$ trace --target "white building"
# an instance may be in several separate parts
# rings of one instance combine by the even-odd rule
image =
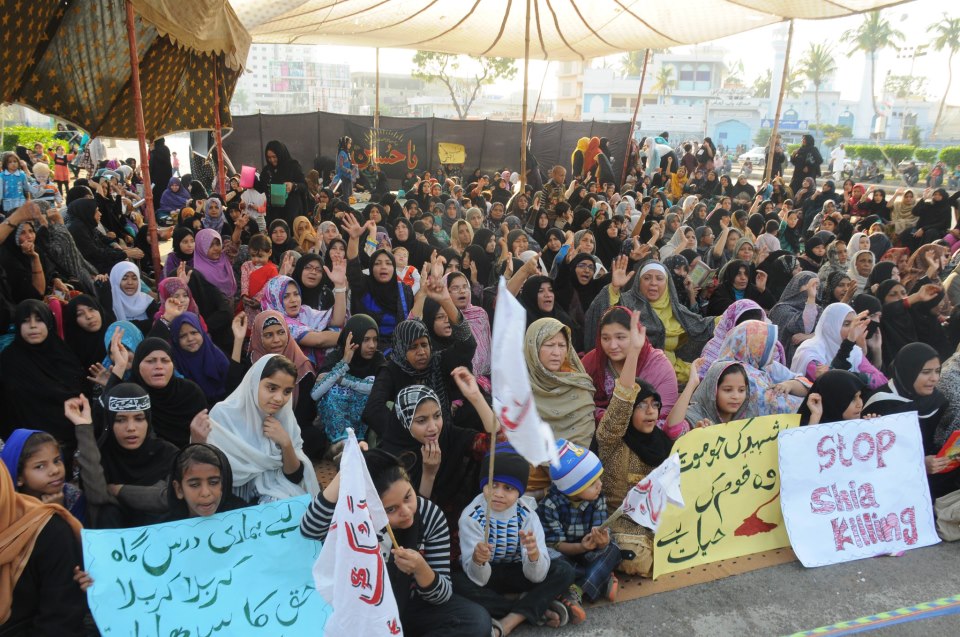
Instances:
[[[236,114],[247,114],[259,112],[276,114],[318,111],[347,113],[350,107],[351,89],[349,65],[320,62],[317,58],[317,47],[305,45],[253,44],[250,50],[244,72],[238,82],[231,104],[231,110]]]

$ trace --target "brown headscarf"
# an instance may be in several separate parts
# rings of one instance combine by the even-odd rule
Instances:
[[[82,525],[63,506],[52,504],[44,504],[35,498],[17,493],[7,468],[4,464],[0,469],[0,533],[0,626],[8,620],[12,611],[13,591],[32,554],[38,536],[53,515],[60,515],[72,528],[79,541]]]
[[[296,341],[290,333],[285,317],[275,310],[264,310],[257,315],[252,328],[250,347],[250,358],[252,363],[256,363],[262,356],[268,354],[263,343],[262,335],[268,321],[271,325],[275,322],[282,325],[287,334],[287,343],[281,354],[293,362],[298,371],[294,393],[294,401],[298,400],[298,384],[307,374],[315,373],[313,365],[309,359],[302,351]]]
[[[595,389],[592,379],[586,372],[573,347],[570,329],[558,320],[551,318],[541,318],[531,324],[526,331],[524,353],[533,394],[541,418],[550,425],[556,436],[588,448],[592,441],[596,427],[593,413],[595,407],[593,397]],[[552,373],[541,364],[539,357],[539,350],[543,343],[562,331],[567,339],[567,359],[560,372]]]

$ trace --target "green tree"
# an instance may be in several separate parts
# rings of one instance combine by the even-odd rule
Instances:
[[[935,162],[940,151],[934,148],[917,148],[914,153],[915,158],[920,161],[925,162],[929,164]]]
[[[664,65],[659,68],[652,90],[658,95],[658,103],[663,105],[665,97],[671,94],[673,90],[677,85],[677,80],[673,77],[674,67]]]
[[[949,18],[945,13],[942,20],[929,26],[927,32],[935,35],[933,46],[935,50],[941,51],[945,49],[949,50],[948,69],[948,82],[939,106],[937,114],[931,133],[931,138],[935,139],[941,121],[946,99],[949,93],[952,81],[952,65],[953,59],[960,48],[960,18]]]
[[[919,146],[921,143],[921,131],[919,126],[913,125],[905,128],[904,133],[907,140],[914,146]]]
[[[751,96],[755,98],[767,98],[771,97],[772,81],[772,70],[767,70],[765,74],[757,77],[754,81],[751,87]],[[803,91],[803,79],[798,77],[788,78],[786,90],[786,96],[794,98],[799,97]]]
[[[751,87],[751,96],[755,98],[769,98],[772,84],[772,71],[768,70],[765,74],[757,77],[754,81]]]
[[[638,77],[642,74],[644,57],[645,50],[641,50],[631,51],[624,54],[620,59],[620,66],[622,74],[626,76]],[[655,55],[669,52],[669,48],[664,49],[649,49],[651,61]]]
[[[740,87],[744,86],[743,78],[744,70],[744,66],[742,60],[738,60],[735,62],[730,64],[726,64],[726,75],[723,84],[728,87]]]
[[[514,58],[496,57],[465,56],[423,51],[418,51],[413,60],[415,69],[411,75],[426,82],[439,82],[447,88],[459,118],[465,120],[470,110],[479,95],[482,86],[491,84],[498,80],[511,80],[517,75],[517,69]],[[471,78],[457,76],[464,57],[472,60],[479,69]]]
[[[756,131],[753,139],[755,145],[765,147],[769,144],[770,138],[772,134],[772,129],[768,128],[761,128]]]
[[[927,78],[923,77],[906,75],[888,75],[884,81],[884,91],[893,95],[898,98],[903,99],[916,98],[923,99],[925,96],[925,91]]]
[[[876,74],[876,53],[884,48],[895,47],[895,42],[904,40],[903,33],[893,28],[888,20],[882,17],[880,11],[873,11],[866,14],[865,19],[857,29],[852,29],[843,33],[841,40],[852,44],[850,54],[860,51],[866,55],[869,65],[871,100],[874,112],[877,116],[881,116],[877,107],[875,86]]]
[[[820,88],[825,81],[836,72],[836,66],[834,60],[834,53],[831,46],[811,43],[800,62],[798,72],[813,84],[815,96],[815,124],[820,125]]]
[[[940,152],[939,158],[949,167],[953,167],[960,164],[960,146],[951,146],[943,148]]]
[[[835,147],[841,138],[853,136],[851,127],[843,125],[821,124],[816,124],[810,127],[814,131],[819,132],[822,136],[824,146],[829,147]]]

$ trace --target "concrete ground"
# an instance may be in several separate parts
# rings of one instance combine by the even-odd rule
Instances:
[[[909,551],[899,558],[883,557],[806,570],[798,561],[674,591],[626,602],[589,608],[586,622],[578,626],[566,626],[558,632],[548,628],[521,627],[514,634],[524,636],[603,637],[653,635],[660,637],[706,635],[713,637],[785,635],[938,599],[960,593],[960,545],[945,543],[931,547]],[[873,632],[877,635],[943,636],[960,634],[960,614],[906,623]]]

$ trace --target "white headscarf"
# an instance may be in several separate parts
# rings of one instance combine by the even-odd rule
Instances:
[[[843,303],[832,303],[822,312],[815,329],[814,337],[805,341],[799,346],[794,354],[790,368],[795,373],[805,375],[808,365],[813,362],[829,366],[839,350],[842,343],[841,332],[842,325],[848,314],[856,312],[850,305]],[[850,365],[848,371],[857,372],[863,359],[863,353],[859,345],[855,345],[847,359]]]
[[[239,495],[250,490],[242,488],[252,481],[261,503],[294,497],[308,493],[314,497],[321,491],[312,463],[303,452],[301,433],[293,412],[292,398],[275,416],[289,436],[304,469],[304,477],[299,486],[291,482],[283,475],[283,457],[278,445],[264,435],[262,429],[265,416],[259,407],[258,398],[259,384],[266,364],[277,355],[269,353],[256,361],[233,393],[211,409],[210,414],[212,429],[206,442],[222,450],[229,460],[233,473],[235,494]]]
[[[147,310],[154,300],[151,296],[141,291],[140,271],[136,265],[128,261],[121,261],[114,265],[109,275],[112,297],[112,307],[116,320],[144,320],[148,318]],[[132,295],[128,295],[121,289],[120,284],[124,276],[132,272],[137,276],[137,291]]]
[[[865,233],[861,232],[858,232],[853,234],[850,240],[848,241],[847,246],[848,260],[850,255],[852,255],[857,252],[861,251],[860,244],[860,238],[869,236]]]
[[[857,270],[856,263],[858,257],[863,254],[869,255],[871,259],[871,272],[876,261],[875,255],[869,250],[859,250],[855,252],[847,252],[853,257],[848,257],[848,266],[847,273],[850,277],[857,285],[858,290],[862,292],[866,291],[869,274],[866,276],[860,276]]]

